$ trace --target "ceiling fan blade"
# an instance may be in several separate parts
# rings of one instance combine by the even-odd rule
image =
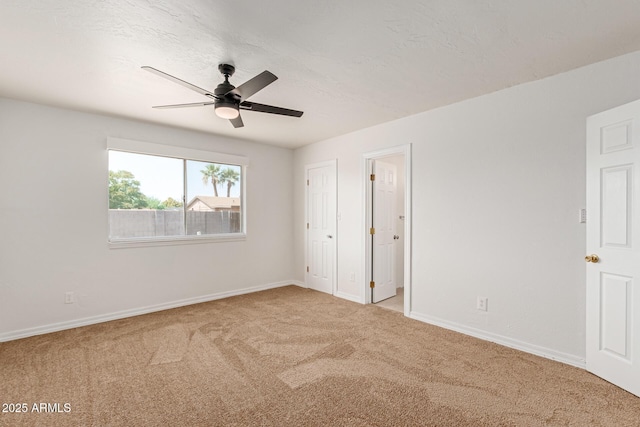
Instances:
[[[185,87],[203,95],[216,99],[216,97],[212,92],[194,85],[178,78],[161,71],[149,66],[142,66],[141,68],[152,73]]]
[[[240,115],[238,115],[238,117],[234,119],[231,119],[229,120],[234,127],[235,128],[239,128],[244,126],[243,121]]]
[[[174,104],[170,105],[154,106],[151,108],[160,109],[183,108],[188,107],[197,107],[204,106],[213,105],[216,103],[214,102],[200,102],[198,103]]]
[[[229,92],[230,93],[234,93],[240,95],[243,100],[248,98],[270,84],[277,80],[276,76],[270,72],[266,70],[244,83]]]
[[[293,110],[284,108],[244,101],[245,102],[240,103],[240,108],[243,109],[253,111],[282,115],[296,117],[301,117],[304,113],[301,111]]]

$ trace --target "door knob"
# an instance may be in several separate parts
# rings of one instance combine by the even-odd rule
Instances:
[[[591,254],[593,255],[589,255],[585,256],[585,261],[588,262],[596,263],[599,262],[599,256],[595,254]]]
[[[331,239],[333,236],[331,235],[327,235],[327,238]]]
[[[399,235],[394,235],[393,238],[395,240],[399,239],[400,238]]]

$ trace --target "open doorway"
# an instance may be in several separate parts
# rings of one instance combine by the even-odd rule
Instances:
[[[411,145],[406,145],[364,154],[365,169],[365,222],[367,226],[365,232],[365,265],[365,303],[375,303],[382,307],[394,309],[408,316],[411,308],[411,178]]]

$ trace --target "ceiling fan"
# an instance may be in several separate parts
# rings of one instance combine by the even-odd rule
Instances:
[[[228,81],[235,71],[235,66],[227,64],[220,64],[218,68],[225,78],[224,82],[220,83],[214,91],[206,90],[173,76],[149,66],[142,66],[143,69],[197,92],[212,99],[212,101],[194,103],[154,106],[153,108],[163,109],[206,106],[214,105],[216,115],[221,118],[228,119],[235,128],[244,126],[239,110],[245,110],[296,117],[301,117],[304,112],[246,101],[247,99],[278,79],[275,75],[266,70],[236,88]]]

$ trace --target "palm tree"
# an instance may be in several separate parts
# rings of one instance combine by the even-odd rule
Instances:
[[[222,171],[220,165],[214,164],[208,164],[201,172],[203,175],[202,179],[204,184],[207,185],[210,181],[213,186],[215,196],[218,197],[217,185],[221,180],[221,175]]]
[[[221,171],[219,183],[227,183],[227,197],[231,197],[230,196],[231,187],[235,185],[236,182],[238,182],[240,175],[238,171],[231,168],[227,168]]]

